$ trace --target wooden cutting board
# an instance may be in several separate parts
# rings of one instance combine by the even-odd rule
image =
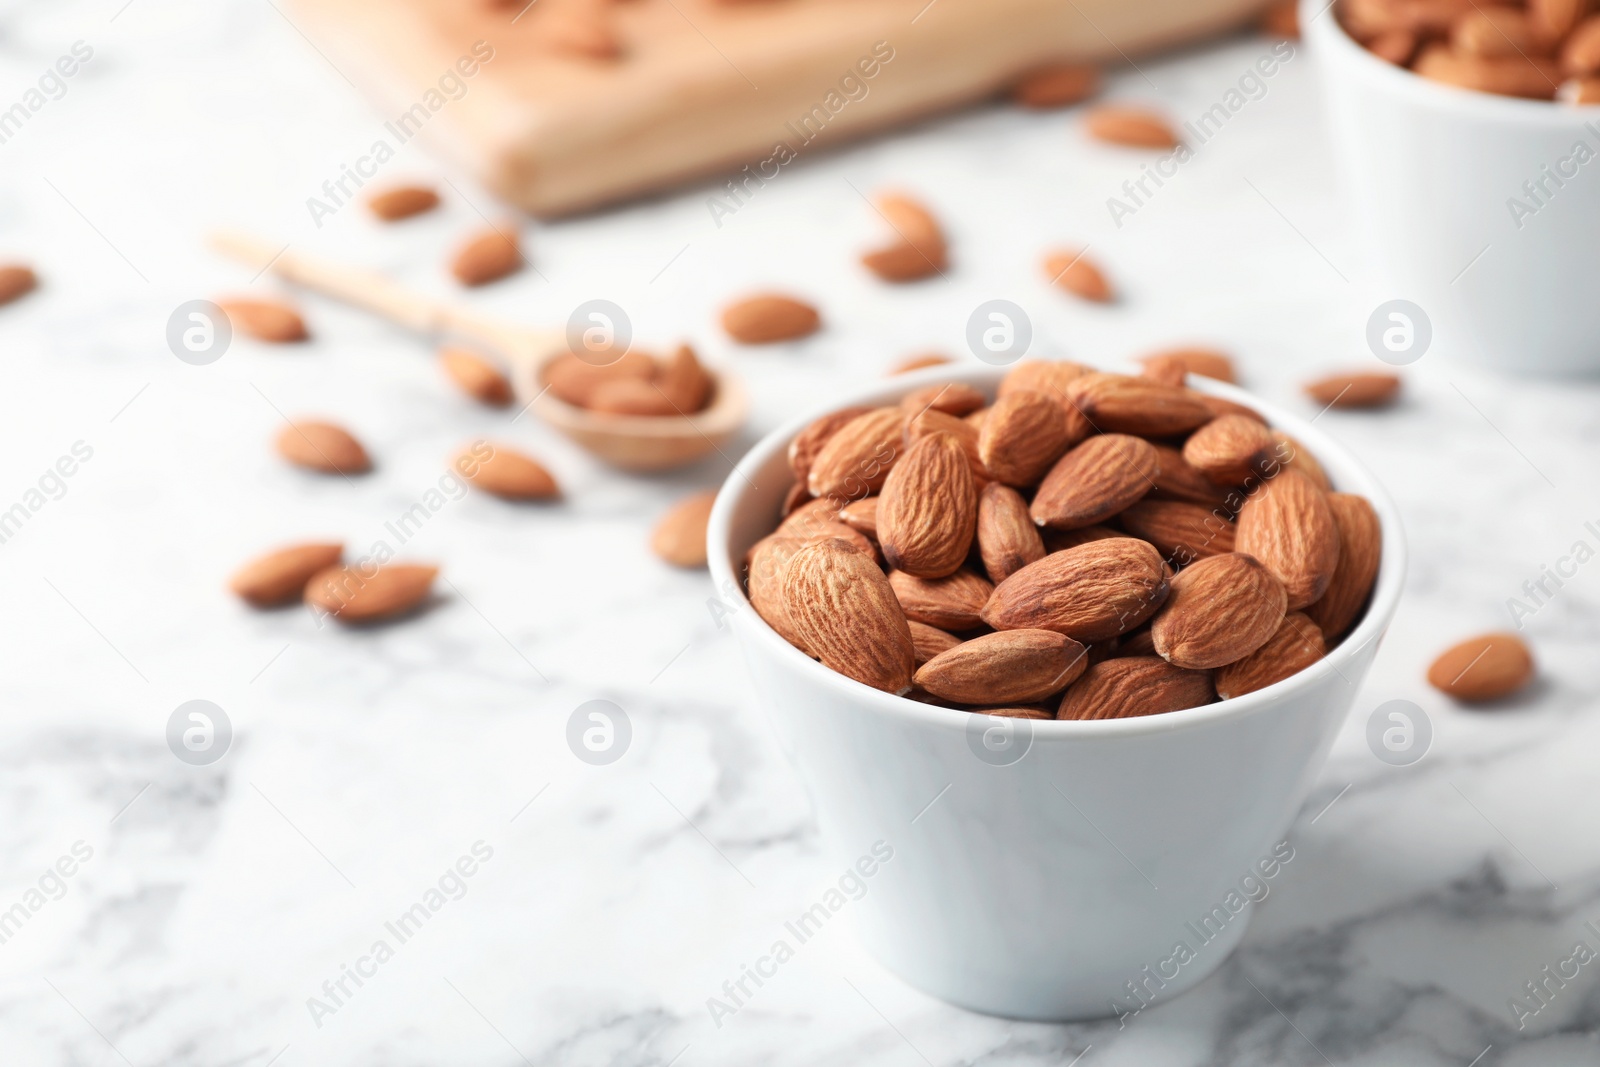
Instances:
[[[595,0],[514,0],[509,8],[470,0],[294,0],[294,21],[340,69],[363,86],[390,120],[384,130],[393,147],[416,136],[510,202],[539,217],[581,211],[710,175],[728,175],[750,190],[808,152],[997,93],[1033,67],[1060,60],[1118,61],[1213,34],[1247,21],[1262,0],[675,0],[624,0],[604,8],[622,48],[615,59],[597,59],[558,50],[549,39],[565,5]]]

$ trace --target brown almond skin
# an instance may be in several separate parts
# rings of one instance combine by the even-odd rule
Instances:
[[[964,383],[951,382],[928,385],[913,391],[902,398],[900,405],[911,417],[929,409],[957,417],[963,417],[984,407],[987,401],[983,393]]]
[[[692,347],[681,343],[659,367],[655,383],[676,414],[687,416],[700,412],[709,404],[715,391],[715,379],[699,361]]]
[[[391,187],[372,194],[367,201],[367,205],[374,215],[382,221],[391,222],[411,217],[431,210],[441,202],[437,192],[430,188],[416,185],[401,185]]]
[[[788,461],[797,481],[803,483],[807,481],[811,466],[824,444],[841,428],[856,418],[872,409],[860,406],[854,406],[824,415],[814,420],[791,441],[788,451]]]
[[[1170,581],[1170,596],[1151,624],[1152,645],[1159,655],[1176,666],[1194,669],[1210,669],[1232,663],[1253,653],[1274,635],[1286,614],[1287,597],[1282,584],[1253,557],[1232,553],[1206,558],[1184,569]]]
[[[780,507],[780,517],[786,517],[802,505],[813,499],[810,495],[809,491],[803,483],[795,482],[790,486]]]
[[[1411,67],[1421,77],[1462,88],[1534,99],[1552,99],[1562,78],[1554,62],[1544,57],[1520,55],[1490,58],[1462,55],[1443,45],[1436,44],[1425,46]]]
[[[975,533],[977,502],[970,466],[960,443],[947,434],[937,433],[916,441],[890,471],[880,495],[876,518],[879,543],[889,566],[922,578],[940,578],[955,572],[967,558]]]
[[[269,608],[299,601],[312,576],[338,563],[342,555],[342,543],[307,543],[283,547],[253,559],[237,570],[228,581],[230,590],[255,608]]]
[[[1158,469],[1154,477],[1155,484],[1148,495],[1153,498],[1175,500],[1214,507],[1224,504],[1227,499],[1228,491],[1188,464],[1180,450],[1164,445],[1156,444]]]
[[[940,654],[962,644],[962,639],[945,631],[915,620],[908,620],[915,653],[915,663],[919,667]]]
[[[914,648],[906,617],[886,577],[871,560],[840,539],[824,539],[801,548],[789,562],[783,581],[783,603],[792,624],[825,666],[864,684],[899,696],[910,688],[914,665]]]
[[[1165,367],[1179,367],[1187,374],[1193,374],[1230,383],[1237,383],[1237,374],[1232,358],[1227,354],[1218,350],[1198,347],[1179,347],[1156,352],[1141,358],[1140,362],[1147,369],[1154,365]],[[1171,384],[1183,384],[1179,381]]]
[[[1064,402],[1066,385],[1078,378],[1095,372],[1088,366],[1068,361],[1029,360],[1025,359],[1015,364],[1004,376],[997,390],[997,397],[1003,397],[1018,391],[1040,392],[1059,402]]]
[[[1247,499],[1240,510],[1235,541],[1236,550],[1256,557],[1283,583],[1288,595],[1288,609],[1296,612],[1314,602],[1325,594],[1338,563],[1340,548],[1338,530],[1326,494],[1301,472],[1285,468]]]
[[[903,358],[891,367],[886,373],[890,376],[900,375],[933,366],[944,365],[954,362],[951,358],[940,353],[922,353]]]
[[[1048,630],[1024,629],[987,634],[962,643],[928,661],[915,672],[914,684],[936,696],[961,703],[1008,705],[1042,699],[1061,690],[1082,674],[1087,665],[1086,646],[1068,637]]]
[[[716,495],[715,491],[705,491],[691,495],[672,507],[658,522],[651,536],[651,550],[662,560],[674,566],[693,569],[705,567],[707,563],[707,526]]]
[[[218,304],[228,316],[230,323],[244,334],[266,343],[293,343],[306,340],[309,335],[303,319],[295,309],[283,302],[255,299],[237,298],[219,300]]]
[[[917,246],[907,242],[897,242],[880,249],[861,255],[861,264],[884,282],[901,283],[919,280],[941,273],[948,264],[945,247],[941,244],[932,246]]]
[[[504,499],[518,501],[533,501],[553,499],[560,496],[559,486],[548,470],[534,459],[505,445],[479,441],[460,449],[451,461],[454,468],[476,487]]]
[[[1285,433],[1274,430],[1272,434],[1275,442],[1274,458],[1281,464],[1297,471],[1309,479],[1318,488],[1325,492],[1331,492],[1332,488],[1329,478],[1314,455]]]
[[[978,434],[978,456],[983,466],[994,479],[1014,487],[1030,487],[1038,484],[1071,444],[1066,416],[1058,403],[1042,393],[1020,390],[1000,397],[990,409]]]
[[[1534,661],[1525,643],[1516,634],[1501,632],[1481,635],[1463,641],[1446,650],[1430,666],[1427,677],[1430,685],[1456,699],[1465,702],[1489,701],[1510,695],[1529,683],[1535,672]]]
[[[324,473],[359,474],[371,469],[370,457],[358,440],[343,428],[331,423],[313,420],[301,420],[286,426],[276,438],[276,446],[280,455],[295,466]]]
[[[1559,41],[1575,28],[1591,6],[1588,0],[1528,0],[1528,12],[1532,31],[1536,39],[1551,42]]]
[[[1352,626],[1366,602],[1376,578],[1381,560],[1382,531],[1380,521],[1370,502],[1357,494],[1333,493],[1327,497],[1339,533],[1340,549],[1339,560],[1328,588],[1322,597],[1305,609],[1305,614],[1318,625],[1329,645],[1341,638]]]
[[[1152,444],[1140,438],[1121,434],[1105,434],[1089,438],[1065,454],[1046,475],[1029,509],[1035,523],[1055,529],[1069,529],[1098,524],[1114,516],[1145,495],[1152,486],[1158,460]]]
[[[979,430],[965,419],[930,409],[909,416],[905,424],[904,435],[905,444],[908,448],[927,436],[941,434],[951,437],[959,444],[977,486],[985,485],[991,479],[979,456],[978,446]]]
[[[474,352],[460,347],[446,346],[439,351],[440,362],[447,375],[465,394],[490,407],[505,407],[511,403],[513,393],[509,380],[496,365]]]
[[[813,306],[781,294],[766,293],[752,296],[733,303],[724,309],[721,319],[724,330],[735,340],[744,344],[764,344],[799,339],[816,332],[821,326],[820,315]]]
[[[966,568],[938,579],[923,579],[902,571],[890,571],[889,581],[907,617],[944,630],[955,631],[971,630],[982,624],[981,612],[993,593],[994,585]]]
[[[1240,415],[1231,414],[1217,417],[1194,431],[1184,444],[1181,455],[1187,464],[1220,485],[1238,485],[1252,474],[1261,474],[1271,457],[1276,443],[1270,430],[1257,420]]]
[[[1123,433],[1158,437],[1186,433],[1211,420],[1214,416],[1198,393],[1138,377],[1094,372],[1074,380],[1066,386],[1067,397],[1080,409],[1091,425],[1105,433]]]
[[[1051,554],[1019,570],[997,586],[981,611],[981,620],[997,630],[1033,628],[1053,630],[1085,643],[1108,639],[1136,627],[1159,609],[1167,594],[1166,571],[1154,546],[1133,538],[1119,537],[1100,540]]]
[[[1209,673],[1179,668],[1156,656],[1130,656],[1110,659],[1094,664],[1064,694],[1055,717],[1062,720],[1098,720],[1161,714],[1211,704],[1216,696]]]
[[[1169,560],[1179,567],[1197,560],[1234,552],[1237,529],[1220,508],[1209,508],[1184,502],[1146,499],[1136,502],[1119,515],[1119,523],[1127,533],[1150,542]]]
[[[450,272],[461,284],[474,287],[488,284],[517,272],[525,263],[515,233],[504,233],[492,227],[473,234],[457,250],[450,263]]]
[[[1563,44],[1560,54],[1561,69],[1570,77],[1580,77],[1589,76],[1600,72],[1600,15],[1589,15],[1580,23]]]
[[[1087,99],[1098,91],[1100,84],[1100,72],[1097,66],[1078,63],[1059,63],[1039,67],[1025,74],[1012,88],[1011,97],[1017,103],[1027,108],[1046,109],[1069,106]]]
[[[904,193],[889,192],[880,194],[874,199],[876,208],[894,232],[897,238],[919,248],[942,247],[945,242],[945,235],[936,217],[924,203]]]
[[[1450,43],[1458,53],[1479,57],[1500,57],[1547,52],[1548,47],[1535,32],[1527,12],[1513,8],[1484,6],[1467,11],[1456,20],[1450,31]]]
[[[782,599],[783,579],[789,562],[805,543],[801,537],[773,533],[750,548],[745,563],[747,593],[752,605],[764,621],[790,644],[808,655],[813,655],[789,618]]]
[[[598,385],[589,398],[588,409],[596,413],[661,418],[687,414],[678,409],[664,392],[658,381],[628,377],[618,377]]]
[[[1216,692],[1224,699],[1230,699],[1261,689],[1290,677],[1323,658],[1325,649],[1320,629],[1302,613],[1290,612],[1285,617],[1272,637],[1255,652],[1238,661],[1220,668],[1214,674]]]
[[[1331,375],[1306,384],[1304,388],[1307,395],[1319,403],[1339,409],[1363,409],[1385,407],[1394,403],[1400,393],[1401,379],[1396,374],[1377,372],[1359,372]]]
[[[1117,105],[1100,105],[1089,112],[1085,120],[1086,129],[1091,137],[1104,142],[1130,147],[1157,149],[1175,148],[1180,142],[1169,124],[1162,116],[1146,109]]]
[[[808,488],[814,497],[833,496],[845,500],[860,499],[881,489],[893,465],[903,450],[903,414],[898,407],[883,407],[866,412],[840,427],[823,445],[812,462],[808,475]]]
[[[0,264],[0,306],[11,303],[35,289],[37,285],[37,277],[34,271],[25,265],[12,263],[13,264]]]
[[[592,364],[570,352],[556,357],[543,367],[541,377],[553,395],[571,405],[587,408],[591,406],[596,391],[606,383],[621,377],[636,378],[645,381],[653,379],[658,369],[655,360],[642,351],[630,350],[606,365]]]
[[[1015,489],[995,482],[985,487],[979,498],[977,518],[977,539],[984,568],[991,581],[998,584],[1023,567],[1045,557],[1045,548],[1037,528],[1029,515],[1027,503]]]
[[[863,534],[842,522],[838,501],[832,498],[819,498],[809,502],[784,519],[777,532],[781,535],[801,538],[805,543],[826,537],[835,537],[847,541],[870,558],[877,559],[877,552],[873,543]]]
[[[397,617],[418,607],[428,596],[439,568],[431,565],[391,563],[375,568],[371,565],[334,566],[319,572],[307,582],[304,593],[305,604],[331,615],[344,624],[363,624]]]
[[[1063,250],[1049,253],[1044,260],[1043,267],[1045,275],[1055,287],[1089,301],[1099,303],[1109,303],[1115,299],[1115,293],[1100,267],[1083,253],[1073,250]]]
[[[1273,0],[1262,12],[1258,23],[1263,33],[1292,40],[1300,39],[1300,32],[1298,14],[1298,5],[1296,0]]]
[[[874,496],[855,501],[845,506],[839,513],[839,521],[872,540],[877,540],[877,511],[879,503],[879,497]]]

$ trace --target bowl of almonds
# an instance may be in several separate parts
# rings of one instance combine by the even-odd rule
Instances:
[[[1109,372],[1072,362],[1026,361],[1005,369],[932,367],[862,391],[770,434],[743,459],[718,496],[708,529],[708,560],[761,699],[811,795],[823,837],[835,860],[849,864],[881,841],[893,850],[854,909],[868,949],[910,983],[956,1004],[1009,1017],[1053,1020],[1105,1016],[1130,999],[1127,982],[1175,994],[1216,968],[1242,934],[1257,888],[1284,860],[1272,858],[1349,711],[1399,599],[1405,553],[1398,513],[1372,475],[1314,426],[1211,378]]]
[[[1368,328],[1368,340],[1379,357],[1398,364],[1420,357],[1429,344],[1453,358],[1502,370],[1553,376],[1600,372],[1600,307],[1589,298],[1584,281],[1600,263],[1600,200],[1589,192],[1600,151],[1600,13],[1581,0],[1533,0],[1489,5],[1466,0],[1337,0],[1302,0],[1301,25],[1322,75],[1333,139],[1369,263],[1372,302],[1411,302],[1402,322],[1378,314]]]

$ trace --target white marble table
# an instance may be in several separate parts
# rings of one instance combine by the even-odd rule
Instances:
[[[802,788],[776,748],[728,634],[709,616],[704,575],[670,572],[647,552],[648,529],[670,500],[725,477],[721,458],[666,478],[611,473],[530,419],[477,409],[447,387],[423,343],[344,308],[305,299],[316,341],[290,351],[241,342],[210,367],[179,363],[162,340],[167,315],[182,301],[250,288],[249,277],[204,250],[204,231],[227,222],[380,267],[442,294],[441,251],[496,205],[410,146],[384,172],[450,180],[443,212],[388,230],[351,208],[313,227],[304,201],[369,145],[385,117],[370,110],[268,2],[66,1],[0,12],[0,104],[9,106],[79,39],[94,56],[0,148],[0,253],[36,263],[41,291],[1,312],[0,511],[21,500],[78,441],[93,452],[0,548],[4,624],[0,766],[0,911],[24,904],[0,950],[0,1062],[10,1065],[1015,1064],[1590,1064],[1600,1058],[1600,989],[1586,966],[1519,1030],[1507,1001],[1600,926],[1596,565],[1579,571],[1526,625],[1543,667],[1535,692],[1493,711],[1453,708],[1421,682],[1430,655],[1453,637],[1510,624],[1505,603],[1600,519],[1595,388],[1502,381],[1452,368],[1441,351],[1408,368],[1408,400],[1392,413],[1322,418],[1388,482],[1405,515],[1414,558],[1400,615],[1292,840],[1297,851],[1234,957],[1194,992],[1119,1024],[1025,1025],[963,1013],[906,988],[832,929],[719,1029],[705,1005],[829,879]],[[1366,293],[1332,178],[1309,60],[1298,54],[1151,200],[1115,227],[1105,205],[1145,157],[1087,143],[1070,115],[978,109],[862,146],[812,153],[716,226],[705,187],[581,220],[524,227],[536,270],[472,297],[484,307],[551,324],[592,296],[617,300],[649,343],[687,337],[747,379],[756,401],[751,436],[924,346],[957,350],[972,306],[1001,295],[1031,310],[1041,352],[1121,359],[1163,342],[1208,341],[1234,350],[1252,388],[1312,411],[1295,386],[1317,368],[1370,363],[1360,331],[1381,294]],[[364,549],[439,478],[448,449],[485,434],[544,456],[569,491],[563,504],[519,509],[476,494],[446,503],[402,551],[444,565],[440,602],[418,619],[366,633],[319,627],[303,612],[249,613],[221,589],[239,559],[285,538],[333,536]],[[878,235],[863,193],[891,184],[919,190],[954,231],[949,279],[889,291],[864,276],[853,256]],[[1116,75],[1109,95],[1156,102],[1185,119],[1208,109],[1272,43],[1246,38]],[[737,352],[713,326],[724,297],[765,284],[812,295],[829,325],[815,340],[771,351]],[[368,441],[378,469],[351,484],[291,472],[269,453],[281,413],[334,415]],[[1053,241],[1088,242],[1126,296],[1118,307],[1086,307],[1047,290],[1039,253]],[[1433,749],[1409,768],[1381,764],[1365,744],[1366,715],[1391,698],[1415,700],[1432,719]],[[179,763],[163,738],[173,708],[198,697],[224,707],[236,734],[226,758],[205,768]],[[635,731],[628,755],[610,767],[581,764],[564,742],[568,714],[595,697],[621,704]],[[386,930],[476,847],[472,871],[403,943]],[[370,975],[317,1014],[307,1004],[357,964]],[[394,956],[361,962],[381,938]]]

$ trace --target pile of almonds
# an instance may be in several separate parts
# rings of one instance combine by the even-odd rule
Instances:
[[[665,361],[633,348],[607,363],[592,362],[569,351],[551,361],[543,368],[543,383],[554,396],[567,403],[593,412],[620,415],[680,417],[703,411],[715,395],[715,382],[689,345],[683,344]]]
[[[1345,30],[1378,57],[1437,82],[1490,93],[1579,104],[1600,103],[1600,14],[1591,14],[1588,0],[1501,0],[1492,4],[1463,0],[1340,0],[1339,15]]]
[[[1069,362],[1024,361],[1005,375],[993,401],[969,385],[954,383],[918,388],[896,406],[844,409],[816,420],[792,441],[788,460],[795,479],[777,529],[752,547],[745,561],[748,594],[757,611],[786,640],[833,670],[875,688],[930,703],[1014,717],[1096,719],[1162,713],[1238,696],[1284,680],[1322,658],[1360,619],[1379,568],[1381,533],[1376,512],[1361,496],[1333,491],[1315,458],[1249,408],[1191,390],[1171,377],[1175,366],[1231,371],[1219,353],[1175,351],[1150,360],[1142,377],[1111,374]]]

